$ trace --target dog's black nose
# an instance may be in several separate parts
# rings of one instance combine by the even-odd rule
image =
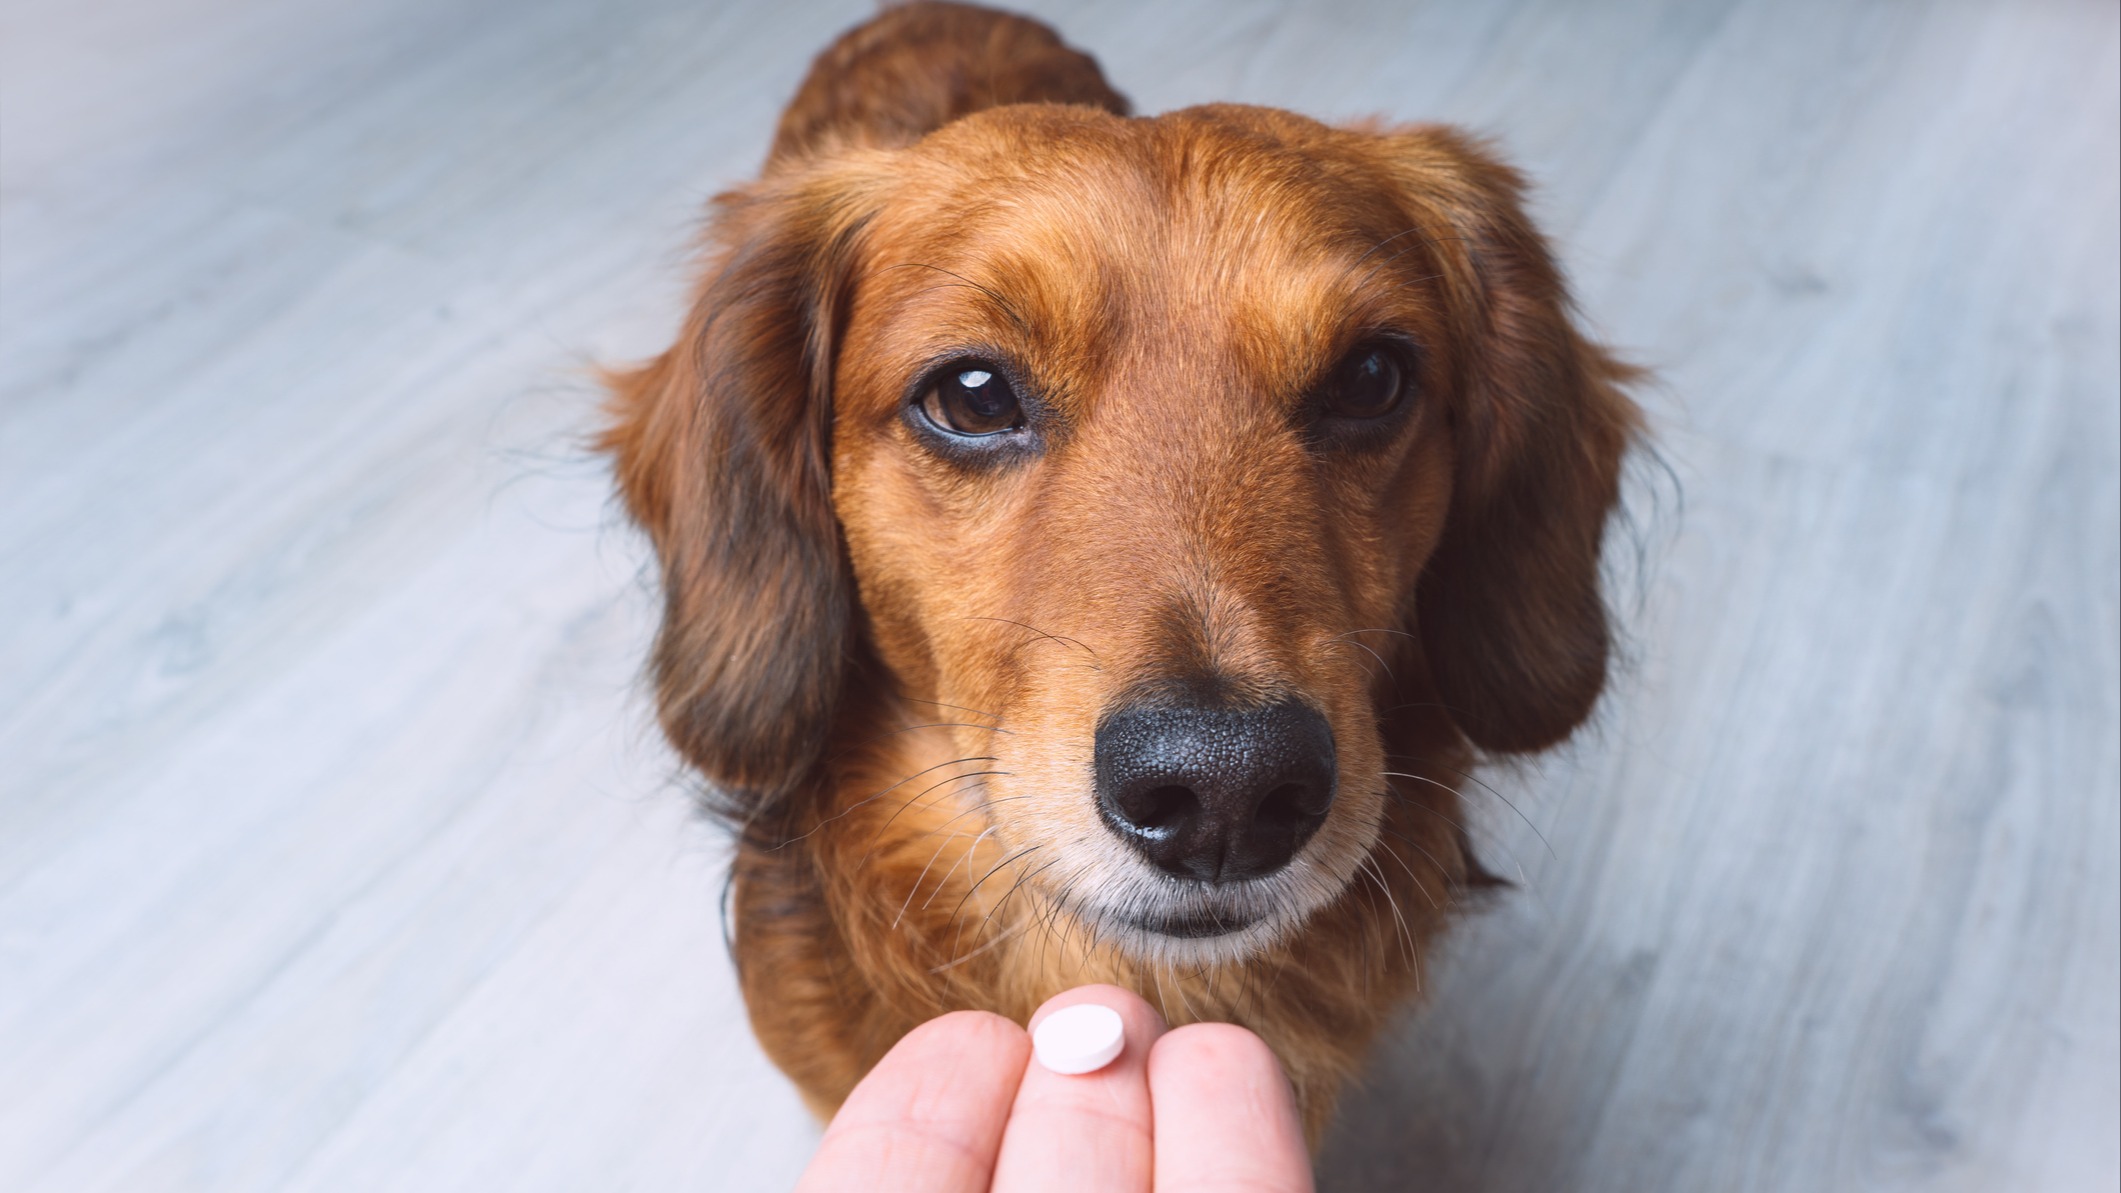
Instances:
[[[1094,766],[1100,812],[1111,828],[1162,869],[1176,876],[1228,883],[1269,874],[1285,865],[1324,821],[1335,790],[1335,760],[1332,730],[1321,713],[1292,700],[1249,710],[1159,705],[1126,706],[1107,715],[1096,730]]]

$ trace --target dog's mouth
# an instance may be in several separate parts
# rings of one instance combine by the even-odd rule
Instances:
[[[1189,906],[1150,908],[1137,905],[1130,907],[1078,908],[1077,917],[1092,926],[1097,935],[1139,958],[1157,963],[1187,965],[1218,965],[1239,963],[1270,945],[1299,923],[1283,908],[1264,906],[1202,906],[1197,903]]]
[[[1129,927],[1147,934],[1185,940],[1203,939],[1229,935],[1243,931],[1258,923],[1261,917],[1230,914],[1219,915],[1211,912],[1194,912],[1174,915],[1129,917],[1124,921]]]
[[[1289,891],[1278,889],[1278,884],[1257,884],[1246,889],[1223,891],[1109,890],[1105,899],[1082,901],[1060,894],[1061,905],[1099,936],[1144,959],[1167,963],[1220,964],[1239,962],[1280,938],[1305,918]]]

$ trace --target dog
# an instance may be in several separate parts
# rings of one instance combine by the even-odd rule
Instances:
[[[1136,989],[1172,1023],[1227,1019],[1256,1031],[1284,1062],[1314,1146],[1380,1028],[1422,988],[1425,949],[1487,874],[1471,854],[1459,790],[1483,759],[1549,749],[1586,720],[1606,683],[1611,633],[1600,581],[1601,544],[1640,417],[1626,390],[1639,374],[1581,332],[1551,252],[1522,209],[1523,180],[1480,142],[1443,126],[1329,126],[1282,110],[1218,104],[1138,119],[1092,61],[1037,21],[962,4],[917,3],[887,9],[822,52],[781,119],[760,178],[714,199],[703,279],[677,342],[646,366],[611,374],[606,450],[625,509],[654,545],[664,606],[650,661],[660,725],[737,837],[729,916],[742,987],[758,1040],[823,1118],[911,1027],[950,1009],[983,1008],[1022,1021],[1049,995],[1094,980]]]

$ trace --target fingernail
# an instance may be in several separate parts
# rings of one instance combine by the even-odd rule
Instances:
[[[1115,1060],[1124,1049],[1125,1031],[1121,1016],[1111,1008],[1093,1003],[1081,1003],[1056,1011],[1041,1022],[1033,1034],[1034,1053],[1041,1064],[1052,1072],[1065,1075],[1080,1075],[1097,1071]]]

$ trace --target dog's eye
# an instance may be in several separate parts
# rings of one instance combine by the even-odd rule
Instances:
[[[1337,367],[1329,381],[1324,395],[1326,410],[1334,416],[1352,419],[1376,419],[1392,412],[1400,404],[1406,388],[1406,372],[1399,353],[1391,346],[1372,344],[1358,347]]]
[[[1009,382],[991,365],[978,361],[959,361],[945,367],[920,401],[921,412],[938,428],[962,436],[995,435],[1021,427],[1024,422],[1022,408]]]

